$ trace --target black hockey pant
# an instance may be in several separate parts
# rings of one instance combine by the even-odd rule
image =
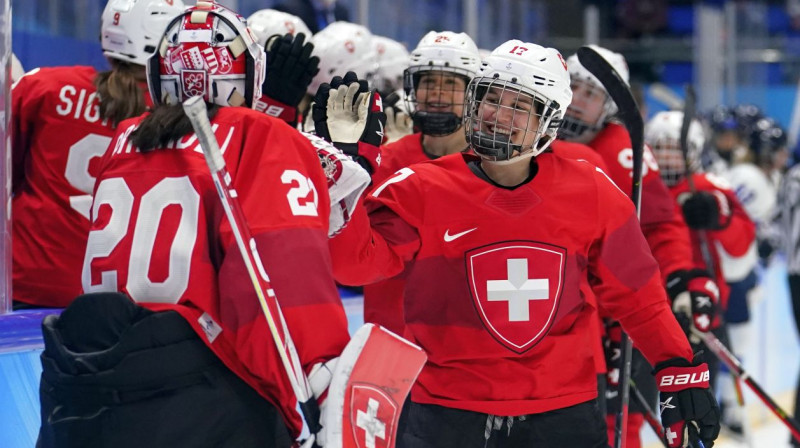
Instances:
[[[276,408],[223,365],[179,314],[171,311],[155,313],[138,306],[124,295],[104,293],[80,296],[59,316],[48,316],[43,323],[45,349],[41,357],[43,368],[40,386],[41,426],[37,447],[112,447],[116,448],[139,447],[290,447],[292,442],[288,431]]]
[[[538,414],[533,414],[514,417],[503,417],[444,407],[407,401],[407,416],[397,442],[397,448],[563,448],[567,447],[596,448],[608,448],[605,421],[595,399],[573,406]]]

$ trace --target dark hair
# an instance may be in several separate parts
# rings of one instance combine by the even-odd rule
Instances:
[[[166,105],[162,104],[155,107],[149,115],[145,117],[136,129],[130,135],[129,140],[133,146],[144,152],[148,152],[158,148],[166,147],[169,143],[180,139],[193,131],[191,123],[181,104],[173,105]],[[207,103],[209,120],[215,116],[220,106]]]
[[[143,68],[142,66],[116,60],[110,60],[112,70],[98,73],[94,80],[100,104],[99,108],[102,118],[110,120],[115,128],[123,120],[140,115],[145,111],[144,91],[140,85]]]

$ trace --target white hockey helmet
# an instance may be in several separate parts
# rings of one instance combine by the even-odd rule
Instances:
[[[585,87],[602,92],[603,96],[597,98],[603,100],[602,111],[595,121],[589,122],[577,118],[570,114],[566,116],[560,132],[564,139],[580,141],[586,143],[588,139],[586,135],[600,130],[604,126],[608,119],[616,114],[618,110],[617,105],[609,96],[605,88],[599,80],[580,63],[576,53],[567,58],[567,64],[573,86],[577,86],[583,83]],[[596,45],[589,45],[595,50],[615,69],[625,83],[629,85],[629,70],[625,58],[620,54]],[[574,110],[577,106],[573,104],[570,109]]]
[[[198,1],[196,6],[190,7],[169,23],[157,50],[149,60],[147,67],[148,86],[154,103],[178,104],[193,96],[202,96],[206,102],[226,106],[254,106],[253,99],[260,97],[266,69],[266,58],[263,48],[258,45],[242,17],[222,6],[211,2]]]
[[[476,74],[482,65],[479,51],[473,40],[465,33],[457,33],[450,31],[431,31],[424,36],[411,54],[408,68],[404,71],[404,89],[406,93],[407,108],[410,112],[415,125],[425,135],[440,136],[452,134],[461,126],[462,118],[454,112],[433,112],[420,110],[418,100],[417,91],[422,74],[426,72],[441,72],[450,73],[463,77],[466,85]],[[453,108],[460,107],[464,104],[451,104]]]
[[[468,86],[464,120],[467,139],[475,153],[489,161],[506,162],[523,157],[534,157],[546,150],[555,139],[560,125],[572,98],[569,75],[565,61],[558,50],[516,40],[510,40],[496,48],[483,62],[481,69]],[[538,128],[530,128],[533,115],[538,118]]]
[[[402,43],[387,37],[373,35],[373,42],[378,59],[378,66],[377,75],[375,80],[374,87],[380,91],[393,91],[403,87],[403,76],[404,70],[408,67],[410,59],[410,53]]]
[[[101,19],[101,46],[106,57],[140,65],[146,65],[148,59],[155,51],[159,41],[165,29],[172,19],[183,11],[184,5],[181,0],[109,0],[103,12]]]
[[[295,35],[301,33],[305,35],[307,41],[311,38],[313,34],[305,23],[297,16],[284,12],[272,9],[262,9],[254,13],[247,18],[247,24],[255,36],[259,44],[263,47],[270,36],[277,34],[282,36],[287,34]]]
[[[334,76],[343,76],[349,71],[355,72],[360,79],[364,79],[371,83],[376,75],[378,67],[376,53],[372,41],[373,37],[370,31],[364,26],[344,21],[338,21],[329,25],[313,36],[312,42],[314,46],[313,55],[319,57],[319,71],[310,84],[307,90],[307,94],[314,95],[322,83],[330,82]]]
[[[651,149],[656,159],[661,176],[667,186],[673,186],[682,181],[685,176],[685,163],[680,144],[680,136],[684,115],[683,111],[667,111],[658,113],[648,121],[645,130],[645,142]],[[691,173],[701,171],[701,163],[700,156],[705,143],[705,137],[702,125],[697,119],[692,119],[688,130],[687,139],[688,152],[687,156]]]

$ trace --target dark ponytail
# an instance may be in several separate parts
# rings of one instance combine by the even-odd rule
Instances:
[[[191,123],[181,104],[173,105],[161,105],[155,107],[149,115],[145,117],[136,129],[130,135],[129,140],[133,146],[144,152],[148,152],[158,148],[162,148],[194,131]],[[219,105],[207,104],[209,119],[213,118],[219,110]]]
[[[98,73],[94,81],[99,100],[99,108],[102,119],[108,119],[115,127],[123,120],[140,115],[145,111],[144,91],[140,85],[143,80],[145,67],[138,65],[111,59],[112,70]]]

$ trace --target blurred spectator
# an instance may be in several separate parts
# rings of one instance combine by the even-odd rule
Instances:
[[[289,13],[299,17],[309,28],[315,34],[331,23],[338,21],[349,21],[349,12],[346,7],[340,4],[335,0],[284,0],[274,6],[273,9]]]

